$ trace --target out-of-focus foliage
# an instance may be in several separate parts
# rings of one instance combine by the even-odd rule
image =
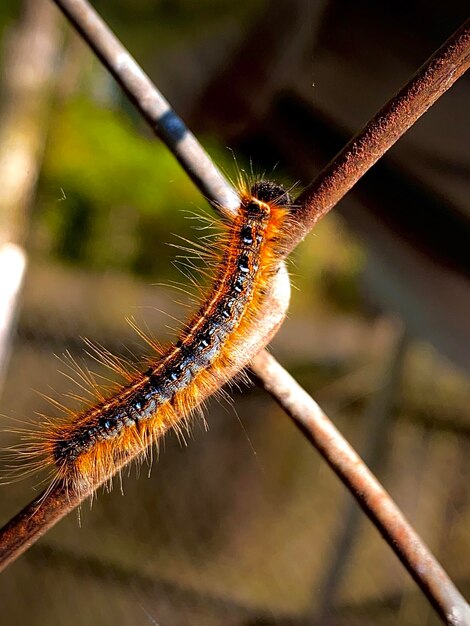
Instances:
[[[15,23],[17,18],[19,7],[19,3],[15,0],[2,0],[0,3],[0,40],[3,41],[5,34],[8,34],[8,31],[11,25]],[[4,52],[4,46],[0,46],[0,63]],[[1,97],[1,90],[0,92],[0,99]],[[4,77],[0,77],[0,81],[1,79]]]
[[[297,276],[294,263],[291,267],[293,284],[302,292],[302,298],[298,298],[300,307],[309,306],[313,298],[317,307],[327,310],[333,308],[343,310],[358,310],[361,306],[361,301],[359,285],[359,277],[365,261],[364,251],[357,241],[351,237],[340,218],[336,215],[331,215],[326,219],[320,222],[316,228],[315,235],[302,243],[295,255],[303,271]]]
[[[371,524],[355,530],[348,518],[344,489],[310,446],[262,393],[235,386],[231,393],[237,411],[213,403],[205,413],[211,426],[207,434],[195,419],[194,439],[186,449],[170,435],[150,479],[126,480],[125,493],[100,494],[91,512],[83,507],[81,528],[72,514],[8,571],[1,590],[3,624],[37,626],[51,623],[121,625],[151,622],[213,626],[303,621],[321,601],[324,582],[344,545],[339,530],[352,527],[356,544],[343,570],[336,568],[340,582],[330,619],[336,624],[431,624],[428,607]],[[59,399],[72,389],[54,354],[68,352],[95,372],[97,364],[84,353],[79,337],[86,336],[110,350],[136,359],[145,350],[128,329],[123,317],[135,315],[141,328],[163,342],[188,314],[174,302],[185,297],[148,284],[175,280],[191,285],[174,267],[176,234],[196,241],[198,234],[187,212],[214,214],[171,155],[150,132],[113,80],[59,18],[65,36],[58,57],[44,134],[48,138],[26,244],[29,260],[24,296],[0,413],[19,419],[52,411],[35,389]],[[389,378],[385,372],[397,340],[397,330],[388,318],[371,316],[359,286],[363,286],[364,249],[334,210],[288,259],[293,288],[290,313],[272,348],[278,358],[315,397],[354,446],[363,450],[375,436],[380,457],[379,475],[462,589],[468,588],[468,565],[461,555],[469,553],[468,454],[468,382],[428,346],[411,345],[396,405],[390,408],[386,435],[373,430],[385,428],[379,405],[387,402]],[[289,81],[341,128],[357,129],[400,83],[398,68],[407,67],[396,50],[416,51],[420,62],[424,59],[423,44],[432,29],[419,2],[395,13],[377,3],[324,3],[321,21],[313,1],[285,5],[285,15],[301,10],[300,29],[293,25],[286,42],[263,64],[257,55],[246,55],[279,89],[283,83],[276,64],[285,57]],[[195,116],[193,107],[211,80],[230,66],[231,45],[244,47],[250,24],[260,17],[279,41],[285,23],[274,15],[281,3],[251,0],[89,0],[183,116]],[[294,180],[286,180],[282,162],[270,173],[281,152],[269,152],[274,143],[260,150],[266,160],[254,159],[255,172],[267,168],[266,176],[291,185],[302,171],[306,181],[315,174],[298,163],[290,170]],[[1,488],[0,508],[3,524],[36,492],[23,482]],[[222,139],[199,137],[221,169],[235,176],[234,158]],[[24,0],[0,0],[0,36],[10,34]],[[238,166],[249,171],[253,137],[243,136],[235,153]],[[269,100],[260,109],[263,125],[279,137],[277,146],[290,147],[284,133],[269,116]],[[432,165],[426,136],[423,164],[430,172],[448,169],[445,161]],[[398,283],[378,266],[381,289],[392,292]],[[296,59],[303,41],[316,47],[304,55],[305,71]],[[16,436],[2,429],[0,449],[17,443]],[[401,29],[411,14],[423,28]],[[255,31],[260,47],[275,52]],[[383,10],[386,28],[373,17]],[[374,291],[365,291],[372,303],[379,301]],[[438,19],[449,19],[450,6]]]
[[[36,243],[43,253],[51,251],[60,258],[96,269],[104,268],[135,271],[142,274],[151,274],[167,263],[170,250],[162,244],[172,238],[172,233],[188,232],[191,222],[185,219],[188,210],[204,206],[204,201],[163,144],[144,135],[131,125],[126,115],[117,110],[99,107],[84,99],[77,99],[55,111],[44,167],[37,218]],[[219,151],[212,146],[212,153]]]
[[[94,3],[97,9],[114,29],[127,34],[125,42],[137,56],[158,50],[192,38],[206,36],[219,23],[224,20],[249,21],[258,10],[266,4],[263,0],[242,0],[235,3],[228,0],[197,0],[161,0],[157,2],[153,0],[115,0],[111,6],[107,0]]]
[[[179,278],[171,262],[177,253],[167,244],[175,242],[175,234],[195,240],[194,221],[187,219],[188,211],[207,209],[207,204],[163,144],[150,135],[138,116],[110,78],[85,50],[80,61],[80,69],[68,94],[60,95],[51,113],[47,148],[31,225],[30,250],[34,256],[46,259],[52,256],[59,261],[96,271],[132,272],[150,278]],[[166,2],[115,0],[111,9],[107,2],[99,1],[93,4],[116,31],[124,35],[124,42],[147,68],[155,61],[157,52],[184,44],[188,47],[192,39],[206,36],[220,21],[235,20],[239,26],[253,20],[264,3],[245,0],[235,5],[225,0],[215,3],[210,0]],[[318,236],[306,242],[296,254],[299,265],[309,270],[296,277],[295,263],[290,266],[295,283],[303,298],[294,298],[294,305],[308,308],[312,300],[348,310],[358,308],[358,278],[362,263],[360,248],[352,243],[337,216],[319,225]],[[214,137],[202,141],[218,165],[229,174],[236,175],[236,166],[231,152]],[[0,5],[0,33],[8,29],[14,22],[19,6],[12,0],[4,0]],[[237,153],[237,166],[250,170],[250,165]],[[66,63],[59,71],[68,80]],[[282,179],[282,173],[276,172],[276,179]]]
[[[142,127],[132,125],[126,112],[118,108],[103,107],[81,96],[57,107],[54,113],[45,160],[33,231],[34,248],[41,256],[54,255],[61,260],[91,269],[128,271],[146,276],[175,276],[175,270],[171,264],[176,252],[166,244],[175,241],[174,233],[195,240],[194,221],[186,219],[189,211],[208,208],[206,203],[164,145],[159,141],[142,133]],[[296,278],[295,264],[291,267],[296,285],[301,292],[304,305],[313,299],[334,304],[341,309],[354,309],[358,304],[358,279],[363,257],[359,246],[353,243],[336,216],[319,225],[317,236],[305,243],[297,254],[297,261],[309,271]],[[204,143],[217,163],[226,171],[236,173],[232,153],[213,139]],[[250,167],[237,157],[239,167]]]
[[[15,0],[3,0],[0,4],[0,32],[3,34],[4,29],[16,20],[19,7],[19,3]]]

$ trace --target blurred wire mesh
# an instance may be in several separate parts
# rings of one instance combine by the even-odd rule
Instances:
[[[187,447],[171,434],[164,443],[149,478],[145,466],[110,493],[99,494],[93,506],[65,519],[2,576],[0,594],[4,623],[197,624],[434,624],[432,611],[367,520],[354,521],[346,492],[268,397],[255,389],[232,389],[233,404],[211,402],[206,411],[209,431],[197,422]],[[168,336],[166,312],[182,318],[171,293],[150,283],[184,280],[171,270],[172,250],[165,245],[175,232],[195,238],[183,209],[199,210],[203,203],[159,144],[150,141],[129,114],[113,85],[69,32],[63,44],[57,36],[54,74],[42,96],[50,123],[34,120],[48,138],[40,177],[31,214],[22,206],[28,225],[24,236],[30,259],[2,402],[2,414],[20,419],[51,409],[37,392],[59,395],[70,387],[55,354],[83,355],[80,337],[89,337],[116,352],[139,356],[145,350],[123,319],[134,314],[160,338]],[[272,346],[276,355],[329,412],[357,450],[369,450],[378,475],[463,591],[470,591],[468,457],[470,385],[464,369],[465,351],[452,350],[459,325],[451,316],[415,332],[424,316],[408,293],[390,256],[378,255],[374,241],[384,230],[382,223],[371,233],[359,227],[360,239],[353,237],[342,217],[329,216],[296,255],[290,270],[296,287],[291,314]],[[137,9],[124,1],[113,11],[103,3],[97,5],[116,26],[125,29],[152,66],[153,55],[173,60],[174,73],[154,59],[153,68],[175,105],[181,100],[201,127],[217,129],[217,118],[206,119],[195,99],[225,68],[236,67],[237,52],[244,49],[245,28],[259,20],[273,30],[284,3],[271,7],[261,2],[232,13],[228,5],[209,20],[211,3],[204,3],[191,23],[184,2],[173,11],[142,1]],[[309,166],[284,138],[282,123],[275,124],[269,151],[259,116],[246,114],[243,128],[223,125],[242,165],[255,153],[261,168],[271,169],[284,146],[289,157],[282,159],[275,174],[291,181]],[[460,204],[464,164],[451,117],[444,117],[436,129],[453,137],[436,156],[443,181],[456,180],[446,195],[434,192],[440,178],[408,167],[404,150],[400,184],[409,185],[410,178],[452,216],[456,212],[468,216]],[[352,65],[363,61],[365,52],[328,43],[334,29],[352,17],[340,2],[300,3],[295,4],[317,40],[319,60],[345,58]],[[394,19],[359,2],[354,34],[373,47],[372,26],[389,34]],[[460,258],[445,262],[394,226],[395,241],[424,251],[420,268],[437,267],[453,265],[448,284],[466,274]],[[1,515],[4,522],[32,495],[32,481],[2,487]],[[442,40],[458,23],[458,9],[451,4],[439,25],[430,6],[427,10],[429,39]],[[390,51],[390,72],[401,64],[406,79],[425,44],[417,41],[415,49]],[[25,15],[7,3],[0,14],[12,47]],[[380,90],[354,104],[365,108],[364,121],[383,97]],[[212,152],[231,168],[220,137],[207,139]],[[332,99],[342,80],[329,73],[330,91],[320,84],[315,89]],[[454,312],[465,320],[466,302],[455,288]],[[338,125],[346,125],[348,104],[330,111]],[[398,32],[406,40],[415,23],[413,10]],[[367,200],[350,201],[372,212],[378,201],[370,191]],[[460,91],[449,106],[460,110],[468,92]],[[404,353],[396,354],[404,329],[409,326]],[[267,109],[273,89],[259,89]],[[415,278],[417,289],[433,276],[427,273]],[[371,89],[377,79],[377,67],[370,63]],[[157,49],[153,43],[153,27],[162,35]],[[15,438],[5,433],[1,443],[8,446]],[[446,326],[452,341],[439,341]],[[398,357],[399,376],[389,378]],[[327,120],[321,136],[331,139]],[[219,64],[207,62],[220,50]],[[424,145],[416,135],[415,151]],[[289,122],[288,108],[280,114]]]

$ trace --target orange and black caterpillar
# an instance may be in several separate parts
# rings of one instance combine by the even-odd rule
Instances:
[[[88,491],[116,472],[127,458],[142,453],[166,431],[172,427],[176,428],[209,393],[227,381],[234,365],[243,360],[240,354],[243,340],[256,318],[279,264],[280,255],[294,217],[290,196],[282,187],[271,182],[258,181],[249,188],[245,185],[240,192],[241,201],[238,214],[218,240],[219,260],[212,285],[198,311],[180,332],[177,342],[171,345],[157,358],[150,361],[146,372],[127,377],[127,383],[119,386],[109,399],[100,395],[95,403],[79,415],[72,413],[61,419],[45,419],[41,433],[22,450],[22,456],[30,459],[30,468],[45,466],[52,468],[56,481],[60,480],[77,490]],[[118,369],[117,361],[108,355],[106,361]]]

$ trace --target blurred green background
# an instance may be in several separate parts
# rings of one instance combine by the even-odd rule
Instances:
[[[84,504],[80,517],[69,515],[0,577],[0,599],[3,624],[158,624],[162,625],[261,624],[437,624],[435,614],[371,524],[361,515],[335,476],[266,395],[254,387],[233,389],[233,404],[211,402],[207,408],[208,432],[198,422],[186,447],[169,435],[148,479],[147,468],[124,478],[124,492],[100,493],[91,510]],[[469,413],[468,291],[468,146],[464,131],[469,99],[469,84],[462,81],[408,134],[341,205],[298,248],[289,264],[293,288],[291,311],[271,350],[323,407],[375,471],[462,590],[470,591]],[[96,369],[84,353],[82,336],[138,361],[145,348],[124,320],[132,315],[162,341],[170,337],[175,322],[164,313],[183,319],[188,314],[176,301],[183,298],[160,283],[188,282],[174,266],[176,235],[198,239],[191,215],[211,210],[163,144],[154,137],[101,66],[47,0],[3,1],[0,7],[1,63],[0,165],[2,240],[23,244],[29,260],[0,401],[5,424],[51,410],[39,393],[59,395],[71,388],[55,355],[67,351]],[[103,0],[93,3],[196,134],[220,168],[234,178],[238,168],[261,173],[300,190],[465,17],[459,3],[395,3],[384,8],[369,2],[266,2]],[[3,524],[34,495],[34,479],[1,487],[0,520]],[[2,448],[15,442],[14,434],[1,432]]]

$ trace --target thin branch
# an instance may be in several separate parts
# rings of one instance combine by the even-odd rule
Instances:
[[[451,625],[469,624],[468,605],[393,502],[363,463],[313,401],[270,355],[264,352],[253,361],[253,369],[263,385],[286,410],[305,435],[321,452],[355,496],[440,614]],[[468,66],[470,55],[470,31],[468,22],[431,58],[399,94],[387,104],[326,168],[301,196],[297,229],[292,236],[292,249],[306,234],[344,195],[357,181],[420,116],[452,85]],[[238,202],[233,191],[190,132],[129,54],[85,0],[54,0],[119,82],[138,109],[176,156],[185,170],[213,204],[225,208],[225,215],[234,215]],[[58,487],[42,503],[39,512],[34,512],[37,504],[32,503],[16,516],[0,533],[0,568],[7,565],[80,501],[75,495],[69,496]],[[249,359],[267,342],[274,330],[263,328],[264,336],[246,348]],[[285,295],[278,301],[279,323],[284,312]]]

